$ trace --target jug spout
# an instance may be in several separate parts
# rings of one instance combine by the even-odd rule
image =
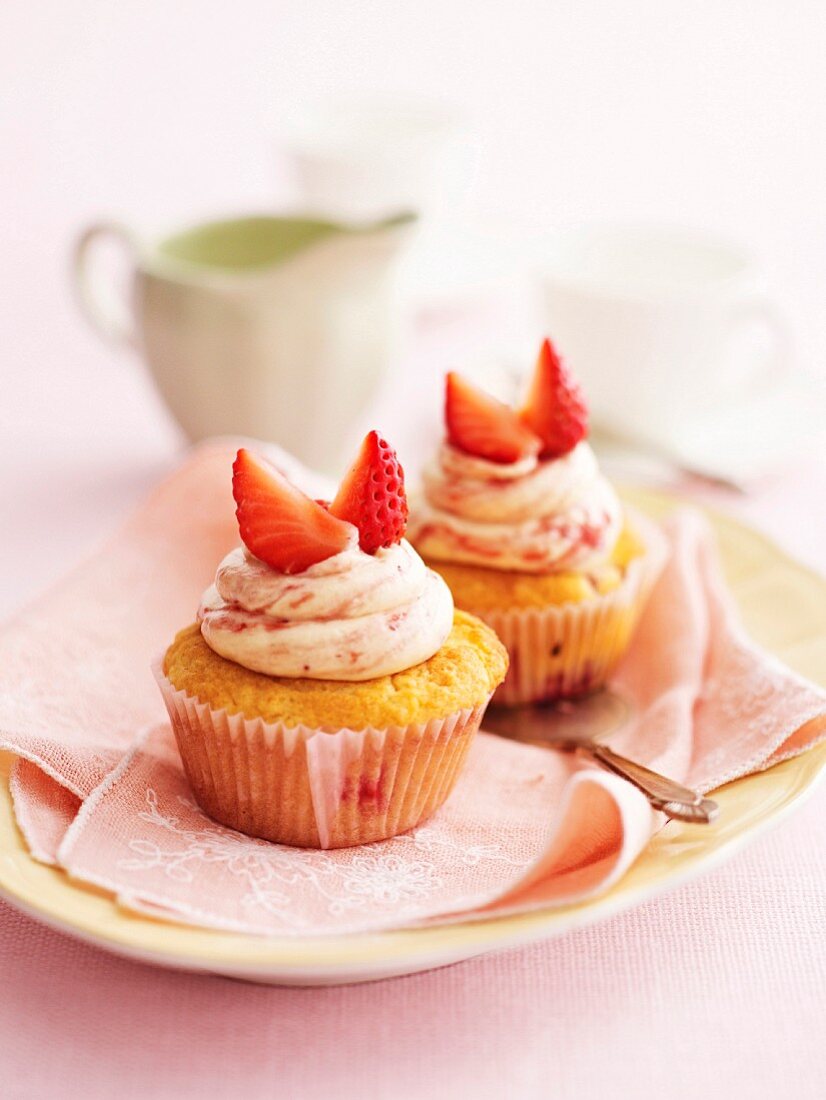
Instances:
[[[330,245],[335,246],[342,262],[347,262],[348,255],[353,263],[372,261],[379,266],[392,263],[406,242],[417,218],[413,212],[405,212],[370,223],[329,223],[336,226],[336,230],[328,239]]]
[[[346,301],[351,307],[357,299],[374,313],[374,324],[378,324],[377,310],[388,307],[395,266],[417,220],[414,214],[404,213],[369,223],[325,222],[325,233],[315,237],[310,245],[293,253],[288,259],[271,266],[268,272],[270,281],[278,283],[286,297],[303,296],[314,299],[320,310],[326,305],[339,310]]]

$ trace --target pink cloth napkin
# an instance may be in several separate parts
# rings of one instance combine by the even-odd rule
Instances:
[[[562,755],[480,734],[454,793],[440,812],[422,827],[387,842],[342,851],[304,851],[250,839],[212,823],[192,801],[149,664],[179,628],[189,621],[220,557],[238,542],[228,479],[234,445],[220,442],[202,446],[149,499],[110,544],[7,626],[0,643],[0,746],[21,756],[11,780],[17,820],[35,858],[60,865],[76,879],[109,888],[124,906],[181,921],[254,933],[303,934],[361,931],[565,903],[605,890],[627,870],[662,821],[630,784]],[[826,695],[760,650],[744,637],[719,576],[708,529],[698,514],[684,511],[666,525],[672,553],[615,682],[636,706],[634,719],[611,739],[616,748],[703,791],[802,751],[826,735]],[[314,494],[323,490],[287,456],[275,451],[270,457]]]

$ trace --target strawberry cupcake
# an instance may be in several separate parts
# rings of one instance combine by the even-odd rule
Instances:
[[[446,582],[427,566],[404,538],[407,510],[402,468],[389,444],[371,431],[332,503],[310,500],[277,470],[243,448],[237,453],[232,483],[242,544],[219,564],[214,584],[205,591],[195,622],[181,630],[155,669],[190,785],[201,808],[218,822],[253,836],[294,846],[332,848],[383,840],[413,827],[431,815],[450,793],[491,694],[506,674],[507,654],[491,629],[470,614],[455,610]]]
[[[663,540],[656,527],[639,516],[629,517],[611,485],[602,474],[588,442],[587,406],[577,384],[547,339],[542,346],[525,405],[518,411],[492,398],[455,373],[447,375],[445,408],[446,438],[435,458],[425,469],[423,495],[412,509],[409,538],[428,563],[446,579],[458,607],[477,615],[495,629],[509,651],[510,670],[494,701],[508,704],[573,697],[601,686],[627,648],[634,627],[663,559]]]

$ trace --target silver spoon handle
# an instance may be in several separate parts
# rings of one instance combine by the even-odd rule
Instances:
[[[670,818],[696,823],[710,823],[718,814],[719,808],[715,802],[680,784],[646,767],[615,752],[606,746],[592,741],[578,743],[576,751],[588,757],[629,782],[646,795],[653,808],[664,813]]]

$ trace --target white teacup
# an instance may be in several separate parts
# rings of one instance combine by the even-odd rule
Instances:
[[[348,219],[374,218],[388,211],[412,208],[428,216],[458,182],[450,177],[457,172],[455,141],[462,123],[456,112],[438,103],[410,99],[340,96],[304,108],[292,121],[286,132],[283,150],[297,186],[297,200],[302,208]]]
[[[106,223],[91,226],[78,240],[75,252],[75,278],[80,304],[91,323],[105,337],[142,353],[170,410],[191,440],[228,433],[274,440],[311,467],[334,470],[348,441],[351,425],[371,396],[390,355],[391,327],[392,265],[412,217],[403,215],[369,225],[348,226],[310,218],[262,217],[210,223],[175,235],[155,245],[144,245],[124,226]],[[129,305],[120,307],[95,260],[107,239],[128,250],[132,289]]]
[[[589,227],[561,234],[548,248],[539,273],[546,326],[556,345],[585,387],[595,424],[622,436],[667,446],[685,426],[747,399],[753,392],[771,385],[787,368],[788,337],[786,327],[764,289],[757,266],[748,252],[734,244],[689,230],[629,227]]]

